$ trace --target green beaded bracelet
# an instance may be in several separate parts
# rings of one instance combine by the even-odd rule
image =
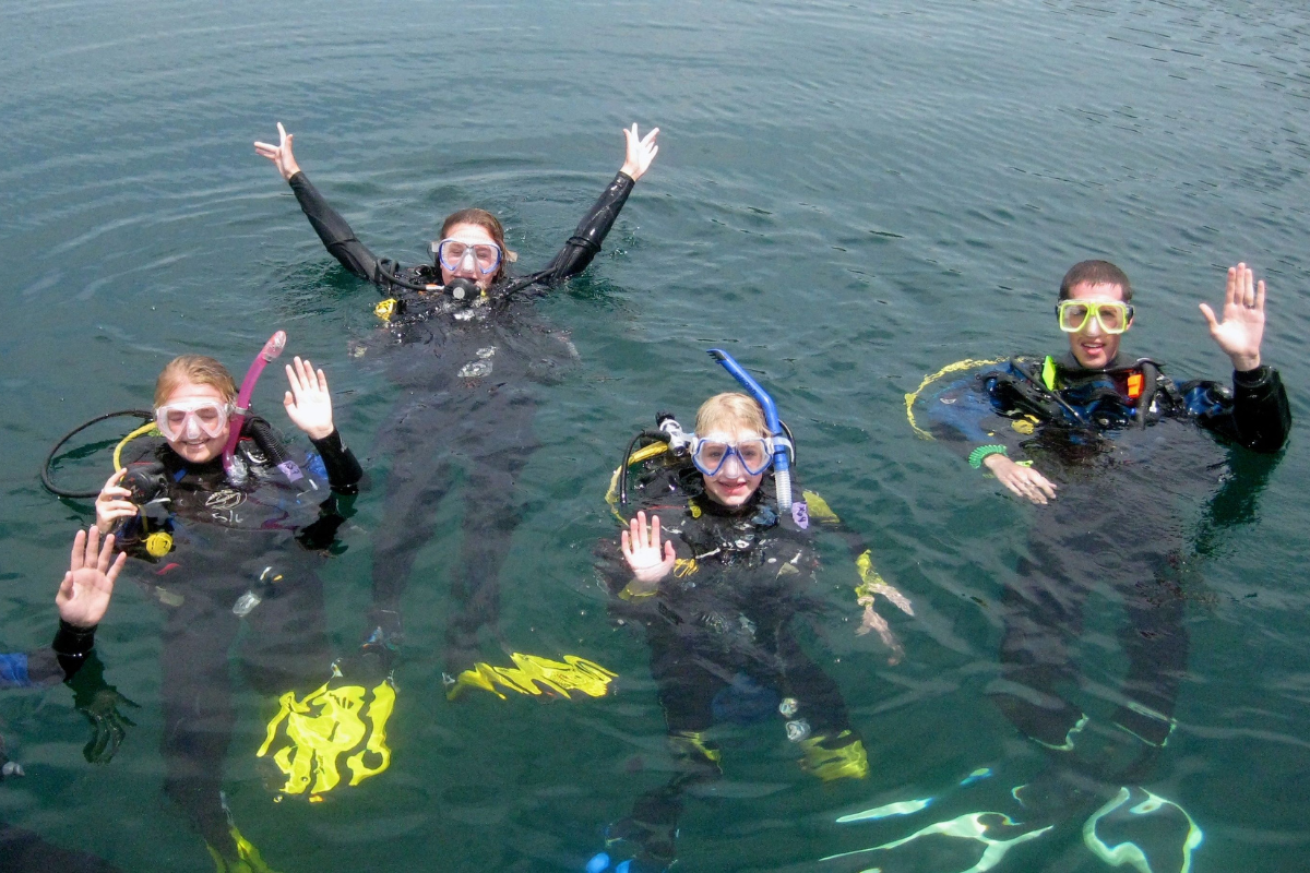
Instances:
[[[970,466],[976,469],[980,468],[984,458],[990,455],[997,454],[1006,454],[1007,450],[1005,446],[1001,445],[984,445],[976,448],[971,452],[968,459]]]

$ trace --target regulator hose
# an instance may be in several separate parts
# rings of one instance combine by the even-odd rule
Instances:
[[[67,498],[93,498],[99,495],[100,489],[85,491],[73,491],[60,488],[54,484],[51,474],[51,466],[60,449],[76,435],[95,424],[117,417],[134,417],[149,422],[154,420],[154,412],[145,410],[123,410],[105,414],[92,419],[65,434],[54,446],[48,454],[42,467],[40,476],[42,484],[50,493]]]

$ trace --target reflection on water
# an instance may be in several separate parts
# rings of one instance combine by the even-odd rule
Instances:
[[[570,701],[472,695],[447,703],[438,658],[468,484],[456,481],[409,586],[388,772],[324,803],[273,802],[255,757],[277,703],[236,682],[237,720],[224,778],[229,810],[271,869],[581,869],[640,794],[667,782],[673,765],[642,639],[610,621],[591,563],[595,541],[614,533],[601,497],[628,439],[664,408],[689,421],[696,399],[729,386],[703,350],[726,347],[771,389],[799,441],[798,475],[874,545],[877,570],[914,599],[916,617],[889,616],[907,657],[894,667],[874,635],[857,636],[856,574],[840,542],[824,544],[826,616],[803,646],[840,688],[869,747],[869,779],[812,785],[777,732],[725,725],[725,778],[687,801],[678,852],[685,866],[729,870],[814,869],[816,859],[901,841],[930,825],[988,811],[1025,821],[1011,790],[1040,776],[1046,751],[1021,736],[987,698],[999,676],[1005,589],[1026,559],[1033,514],[907,426],[902,396],[951,360],[1049,353],[1063,345],[1049,314],[1059,276],[1082,257],[1109,257],[1133,276],[1140,313],[1125,351],[1161,359],[1174,378],[1227,378],[1195,303],[1220,300],[1223,267],[1243,258],[1270,282],[1266,359],[1282,369],[1297,414],[1307,370],[1295,354],[1307,329],[1304,176],[1309,139],[1305,11],[1289,2],[910,4],[527,5],[509,0],[446,9],[390,0],[321,7],[16,0],[0,10],[1,107],[11,135],[0,141],[0,246],[12,300],[1,336],[5,448],[0,648],[40,648],[52,634],[51,596],[72,530],[89,508],[48,498],[34,473],[56,437],[94,414],[145,405],[160,366],[180,351],[208,351],[239,370],[275,326],[331,374],[340,424],[374,476],[323,576],[334,652],[358,644],[389,457],[380,435],[400,394],[379,354],[373,292],[326,257],[285,187],[250,146],[282,119],[297,136],[297,157],[373,250],[418,263],[439,217],[468,204],[495,211],[525,265],[546,262],[609,175],[625,123],[659,124],[662,149],[589,273],[536,306],[570,336],[582,364],[542,390],[533,426],[541,445],[516,482],[528,504],[502,569],[503,614],[482,655],[503,666],[503,652],[575,653],[619,674],[610,697]],[[1289,486],[1306,475],[1294,432],[1289,453],[1267,477],[1183,517],[1200,561],[1182,617],[1191,644],[1171,736],[1143,790],[1181,805],[1204,833],[1192,870],[1296,870],[1307,837],[1306,599],[1294,582],[1304,511]],[[123,585],[98,638],[108,680],[140,707],[112,763],[85,763],[86,727],[64,687],[0,695],[0,732],[29,775],[0,785],[0,819],[130,870],[213,870],[201,840],[162,795],[159,614],[144,593]],[[1116,609],[1086,611],[1079,650],[1086,699],[1111,709],[1126,662]],[[1103,845],[1183,846],[1188,820],[1136,789],[1094,829]],[[1106,870],[1075,821],[1009,848],[997,869]],[[937,833],[902,845],[913,856],[977,862],[985,843]],[[931,796],[934,804],[913,814],[838,825],[839,816]],[[1131,513],[1123,543],[1150,550],[1164,535]],[[93,485],[109,473],[103,454],[65,471]],[[827,863],[835,871],[877,865],[869,853]],[[272,381],[255,402],[278,415]],[[993,777],[959,785],[981,767]]]

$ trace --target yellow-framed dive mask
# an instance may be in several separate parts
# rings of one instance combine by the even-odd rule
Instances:
[[[1122,334],[1131,323],[1134,311],[1132,306],[1121,301],[1097,300],[1079,300],[1061,300],[1055,308],[1060,329],[1067,333],[1076,333],[1085,329],[1091,319],[1095,318],[1102,332],[1109,334]]]

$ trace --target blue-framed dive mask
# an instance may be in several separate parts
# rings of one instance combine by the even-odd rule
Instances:
[[[438,264],[452,274],[458,273],[490,275],[498,269],[503,259],[502,249],[494,243],[470,243],[450,238],[430,243],[430,251],[434,254]]]
[[[752,476],[762,474],[773,462],[773,440],[764,437],[735,440],[726,434],[713,433],[704,437],[692,436],[692,459],[695,466],[702,474],[713,477],[726,469],[731,476],[733,458],[745,473]]]

